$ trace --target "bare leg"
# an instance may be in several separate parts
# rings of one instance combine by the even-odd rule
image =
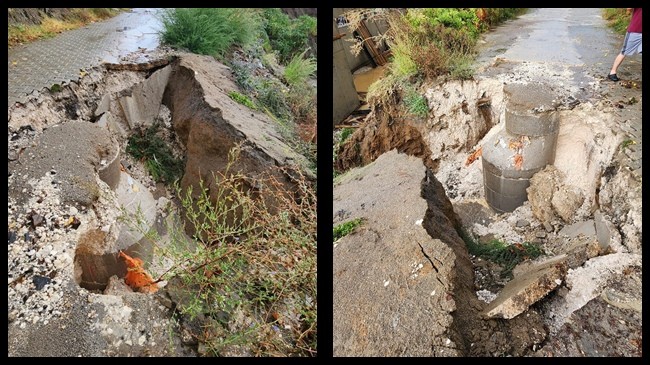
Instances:
[[[616,58],[613,65],[611,70],[609,74],[616,74],[617,72],[617,70],[620,65],[625,57],[626,56],[622,53],[620,53]]]

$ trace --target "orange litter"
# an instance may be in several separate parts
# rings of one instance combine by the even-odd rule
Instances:
[[[143,269],[143,261],[139,258],[133,258],[121,251],[120,251],[118,256],[124,259],[127,266],[127,273],[125,277],[125,281],[133,290],[145,293],[152,293],[157,292],[158,288],[152,277]]]
[[[476,151],[469,155],[469,156],[466,161],[465,166],[469,166],[471,164],[482,155],[482,147],[479,147]]]

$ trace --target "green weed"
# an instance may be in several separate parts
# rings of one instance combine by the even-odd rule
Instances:
[[[362,224],[363,220],[360,218],[355,219],[338,225],[333,228],[333,241],[335,242],[339,239],[351,233],[355,229]]]
[[[426,118],[429,112],[429,108],[428,103],[426,98],[413,89],[408,89],[404,98],[404,103],[406,108],[409,113],[421,118]]]
[[[635,141],[631,139],[626,139],[628,140],[625,140],[621,143],[620,148],[622,150],[626,148],[631,145],[636,144],[636,142]]]
[[[284,64],[290,60],[297,54],[308,47],[308,41],[310,36],[315,36],[317,31],[317,21],[315,17],[303,15],[295,19],[291,19],[278,8],[268,8],[264,10],[264,26],[270,45],[272,49],[278,51],[280,62]]]
[[[344,128],[341,130],[340,139],[340,144],[343,144],[354,131],[354,128]]]
[[[472,79],[474,74],[473,57],[468,55],[459,56],[452,60],[449,68],[450,70],[450,75],[453,79],[466,80]]]
[[[223,171],[213,173],[215,183],[208,186],[201,180],[198,187],[176,190],[185,224],[178,222],[166,225],[170,243],[164,245],[155,231],[145,233],[154,246],[155,257],[169,269],[153,273],[154,277],[169,281],[168,290],[176,292],[178,310],[184,315],[194,318],[200,316],[204,319],[199,332],[193,333],[205,347],[209,355],[222,356],[244,348],[247,354],[257,356],[313,356],[317,355],[316,256],[316,196],[310,185],[297,170],[292,173],[295,189],[285,190],[277,180],[270,176],[256,176],[257,187],[255,191],[245,188],[247,177],[236,171],[240,150],[237,146],[230,151],[227,165]],[[187,236],[185,226],[194,227],[192,237]]]
[[[463,230],[460,234],[467,246],[470,254],[474,255],[493,262],[502,266],[501,277],[512,276],[512,271],[516,265],[525,260],[536,258],[544,254],[543,249],[537,245],[526,242],[522,243],[508,244],[499,240],[493,240],[486,244],[482,244],[474,240],[468,233]]]
[[[608,26],[613,29],[617,33],[623,35],[625,34],[629,25],[631,18],[631,14],[629,14],[625,8],[606,8],[602,10],[603,14],[603,18],[607,21]]]
[[[60,84],[56,83],[50,87],[50,91],[53,93],[56,93],[61,91],[62,90],[62,86]]]
[[[235,91],[231,91],[228,95],[230,96],[230,98],[242,105],[246,106],[251,109],[255,110],[256,108],[254,104],[250,99],[248,96],[239,93]]]

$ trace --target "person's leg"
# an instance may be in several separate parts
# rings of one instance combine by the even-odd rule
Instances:
[[[618,67],[619,67],[625,57],[626,56],[622,53],[619,53],[619,54],[614,61],[614,62],[609,74],[612,75],[616,75]]]

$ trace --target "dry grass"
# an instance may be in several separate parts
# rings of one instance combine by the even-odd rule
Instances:
[[[8,46],[10,47],[21,44],[29,43],[41,39],[54,37],[64,31],[76,29],[84,26],[90,23],[108,18],[117,15],[118,11],[107,8],[79,8],[73,10],[73,16],[65,20],[61,20],[49,17],[44,17],[40,25],[12,25],[8,26]]]

